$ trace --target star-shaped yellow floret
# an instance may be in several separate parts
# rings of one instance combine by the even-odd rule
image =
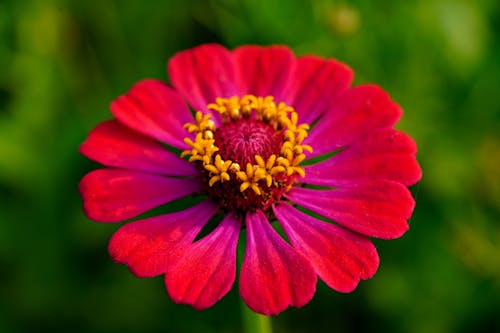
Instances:
[[[233,161],[226,161],[222,160],[220,153],[215,156],[214,164],[208,164],[204,165],[204,168],[209,171],[212,176],[209,181],[209,186],[212,187],[217,181],[224,182],[229,181],[230,179],[229,171]]]

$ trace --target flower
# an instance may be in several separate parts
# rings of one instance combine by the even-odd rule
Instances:
[[[273,316],[290,306],[299,307],[309,302],[314,295],[318,276],[332,289],[342,292],[353,292],[361,279],[371,278],[378,267],[379,257],[369,237],[391,239],[399,237],[408,230],[408,221],[414,208],[414,201],[407,187],[421,179],[421,170],[415,158],[416,145],[409,136],[393,128],[402,111],[380,87],[367,84],[351,87],[353,73],[350,68],[336,60],[310,56],[295,57],[289,48],[282,46],[242,46],[231,51],[219,45],[210,44],[183,51],[173,56],[168,63],[168,71],[172,86],[153,79],[142,80],[111,104],[111,111],[116,119],[105,121],[92,130],[80,149],[83,155],[106,166],[85,175],[79,185],[86,215],[98,222],[119,222],[133,218],[154,208],[187,196],[200,197],[199,203],[187,209],[129,222],[116,231],[109,242],[109,253],[116,262],[126,264],[137,277],[151,277],[164,274],[167,292],[175,302],[189,304],[198,310],[212,306],[233,287],[237,271],[236,251],[240,230],[246,229],[246,245],[240,273],[239,284],[242,300],[255,312]],[[210,220],[216,225],[213,230],[202,236],[200,232]],[[281,225],[284,236],[274,230]]]

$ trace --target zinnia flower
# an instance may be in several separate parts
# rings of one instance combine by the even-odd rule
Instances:
[[[86,216],[98,222],[119,222],[133,218],[154,208],[187,196],[200,197],[198,204],[183,210],[129,222],[116,231],[110,240],[109,251],[115,262],[126,264],[137,277],[151,277],[164,274],[167,292],[175,302],[189,304],[198,310],[212,306],[230,290],[235,281],[237,266],[236,251],[240,230],[246,230],[246,245],[239,278],[239,287],[242,299],[253,311],[268,315],[278,314],[289,306],[301,307],[312,299],[319,276],[330,288],[342,292],[353,292],[361,279],[371,278],[379,265],[379,256],[369,237],[391,239],[399,237],[408,230],[408,222],[414,207],[414,201],[407,187],[420,180],[421,170],[415,158],[416,145],[409,136],[393,128],[402,111],[380,87],[367,84],[351,87],[353,73],[349,67],[335,60],[311,56],[295,57],[291,50],[282,46],[243,46],[231,51],[219,45],[203,45],[177,54],[167,63],[171,86],[154,79],[142,80],[111,104],[111,111],[115,118],[97,125],[80,148],[81,153],[106,167],[88,173],[79,184]],[[215,224],[213,230],[204,236],[199,233],[210,220]],[[283,229],[281,235],[275,230],[278,225]]]

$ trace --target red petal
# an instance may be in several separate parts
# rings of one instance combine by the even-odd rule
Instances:
[[[192,164],[185,161],[166,149],[159,143],[128,128],[113,119],[100,124],[90,132],[89,136],[80,147],[80,152],[87,157],[98,162],[108,166],[131,169],[175,176],[193,176],[197,175],[197,171]]]
[[[349,67],[335,60],[327,60],[313,56],[304,56],[297,59],[293,77],[287,90],[289,91],[288,104],[294,107],[299,115],[299,123],[311,123],[326,111],[330,106],[332,99],[340,93],[349,88],[353,78],[353,72]]]
[[[178,53],[171,58],[168,64],[168,72],[172,83],[179,92],[195,110],[206,111],[208,103],[214,103],[217,97],[223,97],[225,98],[238,95],[236,84],[236,79],[232,57],[230,52],[222,46],[215,44],[206,44],[184,51]]]
[[[400,182],[406,185],[411,185],[417,182],[421,177],[421,170],[415,157],[417,148],[415,143],[410,137],[403,133],[392,129],[380,129],[361,139],[338,154],[331,158],[319,163],[306,167],[306,177],[301,181],[311,184],[331,186],[339,186],[351,183],[380,179],[385,179]]]
[[[158,206],[188,195],[200,190],[201,186],[197,179],[186,179],[168,178],[157,175],[127,170],[111,169],[100,169],[88,173],[80,182],[79,189],[83,199],[84,211],[89,218],[100,222],[119,222],[136,216]]]
[[[308,258],[321,279],[330,287],[341,292],[352,292],[358,284],[360,279],[369,279],[375,274],[379,263],[379,259],[376,249],[369,239],[340,227],[329,223],[323,222],[301,212],[283,201],[273,207],[274,212],[284,229],[293,246]]]
[[[235,49],[233,53],[236,64],[237,75],[241,94],[252,94],[256,96],[273,96],[277,102],[286,100],[285,89],[290,81],[295,59],[293,53],[289,48],[282,46],[260,47],[262,46],[242,46]]]
[[[190,112],[183,102],[180,96],[171,88],[164,83],[158,80],[148,79],[135,84],[128,93],[117,98],[111,105],[111,111],[121,122],[130,128],[148,136],[178,148],[183,149],[188,147],[183,141],[187,134],[183,126],[186,122],[194,122]]]
[[[236,274],[236,248],[241,222],[234,214],[229,214],[213,232],[184,250],[184,254],[165,276],[165,281],[168,293],[175,302],[189,304],[198,309],[204,309],[212,306],[230,290],[234,282]]]
[[[359,138],[363,136],[377,128],[392,127],[400,117],[402,112],[399,106],[391,100],[389,95],[379,87],[374,85],[360,85],[346,91],[332,101],[331,107],[311,130],[308,137],[304,140],[304,144],[308,144],[312,146],[314,150],[310,156],[315,156],[330,152],[355,142]]]
[[[141,277],[152,277],[167,272],[171,266],[191,244],[201,229],[216,212],[218,206],[208,201],[203,201],[189,209],[133,222],[127,223],[115,232],[110,241],[108,248],[111,256],[116,262],[126,264],[135,275]]]
[[[410,218],[415,204],[411,194],[405,186],[399,183],[388,181],[375,181],[368,183],[353,184],[351,187],[332,190],[317,190],[302,188],[294,188],[286,195],[290,200],[352,230],[368,236],[386,239],[398,238],[409,229],[406,220]]]
[[[241,271],[240,284],[241,296],[245,302],[253,311],[267,315],[275,315],[284,310],[290,305],[296,307],[304,306],[313,297],[317,280],[316,275],[311,265],[307,260],[276,233],[265,216],[260,210],[253,213],[247,213],[246,225],[247,229],[247,243]]]

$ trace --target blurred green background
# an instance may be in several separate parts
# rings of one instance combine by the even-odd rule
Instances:
[[[408,232],[401,240],[375,241],[382,261],[375,278],[362,282],[353,294],[340,294],[319,283],[316,296],[305,308],[288,310],[272,320],[276,332],[500,332],[500,146],[500,2],[496,0],[348,1],[320,0],[309,1],[291,0],[135,1],[1,0],[0,11],[0,332],[242,332],[237,287],[213,308],[200,312],[168,300],[161,279],[136,279],[124,266],[113,264],[107,253],[107,241],[118,225],[95,224],[84,217],[77,189],[78,180],[96,165],[78,154],[77,147],[99,121],[110,118],[108,104],[141,78],[152,77],[166,80],[165,63],[173,53],[206,42],[219,42],[231,48],[244,43],[285,43],[298,54],[310,53],[337,58],[349,64],[356,71],[356,83],[379,82],[406,111],[398,127],[413,136],[419,145],[419,158],[425,174],[422,181],[412,189],[418,203]]]

